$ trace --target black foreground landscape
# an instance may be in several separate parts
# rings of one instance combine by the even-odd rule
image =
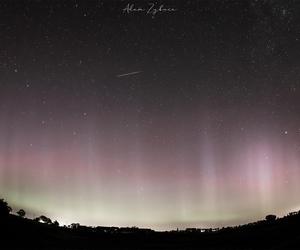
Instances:
[[[236,227],[231,227],[219,229],[200,229],[192,228],[181,231],[157,232],[150,229],[108,227],[86,227],[75,223],[68,226],[60,227],[57,221],[53,222],[45,216],[41,216],[32,220],[25,218],[25,211],[21,210],[17,212],[18,215],[11,214],[11,209],[3,199],[0,204],[1,221],[0,219],[1,235],[1,249],[68,249],[73,250],[105,249],[300,249],[300,211],[291,213],[282,218],[277,218],[273,215],[268,215],[265,220]]]

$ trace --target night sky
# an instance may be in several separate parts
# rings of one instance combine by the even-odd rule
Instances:
[[[271,212],[280,216],[300,208],[300,1],[292,0],[154,1],[156,9],[161,5],[172,10],[147,14],[151,1],[97,1],[1,0],[0,5],[0,196],[6,199],[13,208],[23,208],[29,216],[45,215],[64,224],[75,222],[87,225],[130,226],[147,227],[159,230],[193,227],[215,227],[240,224],[261,219]],[[122,10],[129,4],[146,11]]]

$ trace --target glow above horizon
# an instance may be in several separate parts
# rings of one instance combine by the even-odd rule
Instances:
[[[148,19],[143,23],[125,16],[118,16],[112,21],[108,13],[94,13],[92,7],[79,9],[46,5],[37,12],[30,4],[29,10],[37,15],[31,20],[22,20],[29,25],[25,35],[19,30],[14,31],[26,41],[21,48],[12,45],[12,31],[5,30],[0,46],[6,49],[7,66],[1,76],[0,96],[0,194],[14,209],[23,208],[31,216],[45,215],[64,224],[76,222],[87,225],[126,226],[148,227],[159,230],[193,227],[219,227],[244,223],[262,219],[269,213],[283,215],[300,207],[300,102],[300,77],[297,64],[292,64],[297,48],[294,42],[297,35],[297,19],[289,11],[289,19],[281,13],[275,30],[270,34],[260,28],[262,19],[268,28],[273,17],[266,18],[257,11],[261,3],[252,3],[259,6],[254,9],[247,9],[250,24],[241,23],[227,13],[223,13],[224,9],[210,6],[196,24],[181,17]],[[34,25],[48,13],[53,6],[58,9],[46,24],[35,33]],[[73,24],[74,14],[84,27],[83,36],[78,33],[82,26]],[[228,18],[216,24],[216,12]],[[282,31],[288,21],[290,26],[288,39]],[[243,44],[228,38],[228,32],[235,37],[241,37]],[[103,25],[102,29],[96,29],[92,15]],[[284,42],[285,56],[275,54]],[[262,37],[272,42],[272,49],[261,42]],[[154,30],[141,36],[144,25]],[[10,27],[18,27],[15,20],[6,19]],[[108,37],[109,31],[115,31],[120,37]],[[187,31],[186,26],[194,24],[197,28]],[[167,33],[169,26],[176,27],[173,33]],[[125,31],[120,21],[128,21]],[[276,15],[277,6],[270,6]],[[121,6],[109,9],[112,13]],[[167,39],[175,41],[171,46]],[[133,76],[129,72],[140,72]],[[64,34],[60,29],[70,31]],[[64,20],[65,13],[70,19]],[[193,6],[187,6],[193,12]]]
[[[214,137],[207,132],[186,144],[171,142],[171,137],[151,141],[146,134],[141,133],[135,140],[123,139],[116,143],[112,140],[95,137],[94,131],[82,131],[76,135],[76,141],[73,134],[65,137],[63,142],[59,133],[35,131],[33,136],[18,128],[18,133],[10,137],[10,141],[1,141],[2,154],[0,158],[1,173],[0,182],[1,193],[15,207],[21,207],[35,215],[44,214],[66,223],[77,222],[89,225],[111,225],[149,227],[157,229],[170,229],[194,226],[202,227],[230,225],[263,218],[268,213],[282,214],[299,205],[299,149],[290,145],[291,139],[284,131],[275,139],[252,135],[248,136],[240,131],[230,133],[227,137],[231,144],[222,143],[219,137]]]

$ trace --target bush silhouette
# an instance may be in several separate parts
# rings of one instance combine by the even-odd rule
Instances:
[[[26,213],[23,209],[21,209],[16,213],[21,217],[25,217]]]
[[[59,225],[58,221],[55,220],[53,223],[54,226],[59,227]]]
[[[266,221],[271,222],[275,221],[277,217],[275,216],[277,215],[267,215],[266,217]]]
[[[52,224],[52,220],[49,218],[43,215],[41,215],[41,216],[34,219],[34,221],[35,221],[47,224]]]

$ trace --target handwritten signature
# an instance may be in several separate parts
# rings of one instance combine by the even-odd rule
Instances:
[[[162,3],[161,5],[157,5],[154,3],[148,3],[148,6],[146,7],[138,7],[133,4],[129,3],[128,3],[124,9],[123,7],[123,13],[129,14],[134,13],[145,13],[146,15],[150,15],[154,16],[159,13],[167,13],[176,12],[177,10],[176,8],[170,7],[165,7]]]

